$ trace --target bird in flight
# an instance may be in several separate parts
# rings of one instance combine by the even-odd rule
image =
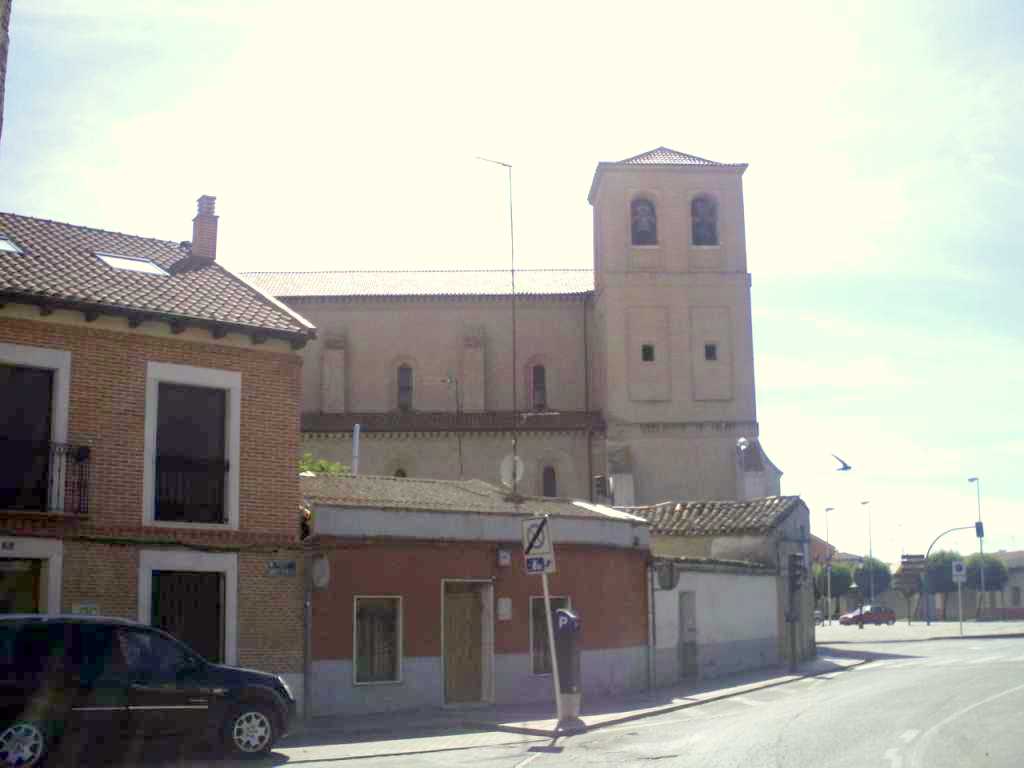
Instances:
[[[841,464],[835,471],[848,471],[853,468],[844,460],[832,453],[833,458],[834,458]]]

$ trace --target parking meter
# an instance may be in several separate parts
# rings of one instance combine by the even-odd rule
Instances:
[[[557,656],[559,680],[562,702],[562,713],[564,718],[578,718],[581,700],[581,667],[580,663],[581,653],[581,620],[578,614],[568,609],[561,608],[554,612],[555,651]]]

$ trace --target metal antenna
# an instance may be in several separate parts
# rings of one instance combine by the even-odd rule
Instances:
[[[518,372],[517,361],[517,307],[515,281],[514,219],[513,210],[512,165],[502,161],[476,156],[478,160],[501,166],[507,169],[508,173],[510,240],[511,303],[512,343],[512,391],[513,439],[512,496],[517,497],[518,473],[518,425],[519,419],[517,389]]]

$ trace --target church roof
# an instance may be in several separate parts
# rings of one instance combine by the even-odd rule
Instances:
[[[803,503],[799,496],[773,496],[741,501],[704,501],[668,502],[642,507],[618,507],[624,511],[642,517],[651,523],[651,535],[686,536],[709,536],[751,534],[766,534],[782,522]]]
[[[432,270],[428,271],[333,271],[311,272],[249,272],[242,275],[250,283],[276,298],[358,297],[504,297],[512,294],[511,270]],[[594,290],[593,270],[588,269],[542,269],[538,270],[517,270],[515,274],[515,290],[517,295],[544,296],[583,295]]]
[[[619,161],[609,162],[600,162],[597,167],[588,196],[588,202],[593,202],[599,180],[603,172],[610,168],[620,167],[653,166],[682,168],[687,167],[733,169],[741,173],[747,168],[746,164],[722,163],[661,146],[648,151]]]

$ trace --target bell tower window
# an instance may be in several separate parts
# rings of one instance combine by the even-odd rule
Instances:
[[[401,364],[397,370],[397,403],[399,410],[407,411],[412,409],[413,399],[413,371],[412,367],[406,364]]]
[[[658,245],[656,208],[653,202],[645,198],[635,198],[631,204],[631,226],[632,244],[636,246],[643,246]]]
[[[543,411],[547,409],[546,368],[542,365],[533,365],[531,373],[532,408],[536,411]]]
[[[692,244],[696,246],[719,246],[717,215],[717,203],[709,196],[703,195],[694,198],[691,204],[692,234]]]
[[[555,468],[552,466],[545,466],[542,471],[542,495],[545,497],[557,497],[557,477]]]

